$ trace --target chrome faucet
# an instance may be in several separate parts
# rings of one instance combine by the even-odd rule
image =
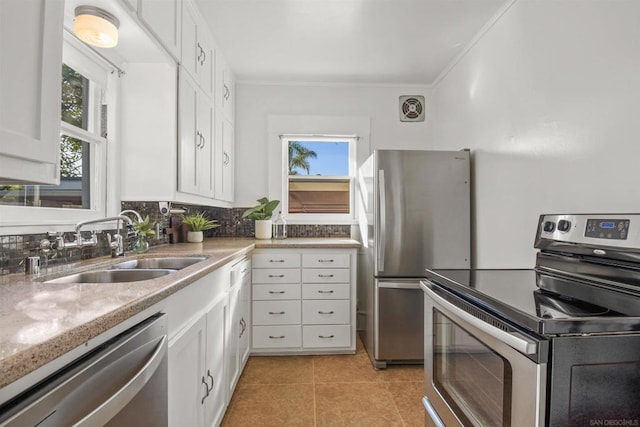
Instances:
[[[82,238],[80,232],[81,228],[86,225],[91,224],[113,221],[117,221],[117,230],[112,240],[111,235],[107,233],[107,238],[111,251],[112,257],[124,256],[125,252],[124,247],[124,240],[121,234],[121,222],[124,221],[129,225],[133,225],[130,218],[124,215],[120,215],[116,216],[92,220],[83,221],[77,224],[75,230],[77,242],[82,242]]]
[[[138,222],[142,222],[143,220],[140,214],[136,211],[131,209],[129,209],[121,211],[119,215],[122,215],[126,213],[131,213],[135,215]]]

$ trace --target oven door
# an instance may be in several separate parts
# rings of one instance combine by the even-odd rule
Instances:
[[[544,426],[546,380],[546,355],[540,357],[541,352],[547,350],[547,342],[525,335],[434,284],[428,281],[422,281],[421,286],[424,292],[425,321],[425,397],[423,403],[427,412],[427,425],[466,426]]]

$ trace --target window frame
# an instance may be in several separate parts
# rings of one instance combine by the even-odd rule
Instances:
[[[294,224],[316,223],[329,224],[352,224],[356,222],[355,201],[355,180],[357,172],[357,145],[359,137],[355,135],[315,135],[311,136],[301,135],[285,134],[280,136],[282,159],[282,198],[281,203],[278,209],[282,211],[287,222]],[[349,214],[323,213],[288,213],[289,186],[288,159],[288,147],[290,141],[311,142],[348,142],[348,159],[349,175],[345,176],[332,176],[312,177],[304,176],[305,177],[320,181],[324,180],[349,179]]]
[[[100,58],[82,43],[65,33],[63,47],[63,62],[91,81],[90,90],[90,104],[88,130],[84,130],[61,120],[60,136],[65,135],[80,139],[91,145],[89,159],[91,172],[90,179],[90,209],[36,207],[32,206],[0,206],[0,235],[41,233],[51,231],[67,231],[81,221],[105,217],[108,211],[114,209],[110,205],[110,199],[107,195],[107,171],[113,169],[110,165],[114,162],[110,155],[114,141],[101,135],[100,109],[103,104],[108,105],[109,113],[108,126],[110,132],[113,128],[118,79],[112,72],[112,67]],[[59,173],[60,164],[57,164],[57,173]]]

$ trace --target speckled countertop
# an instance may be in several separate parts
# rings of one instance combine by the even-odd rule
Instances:
[[[187,243],[155,247],[142,256],[128,253],[126,257],[116,259],[105,257],[67,265],[53,273],[44,273],[37,277],[15,274],[0,277],[0,388],[7,385],[148,308],[235,258],[248,253],[255,248],[358,248],[359,242],[348,239],[297,238],[282,240],[257,240],[245,238],[211,238],[200,244]],[[204,256],[208,259],[161,278],[136,282],[101,284],[46,284],[45,281],[77,272],[102,268],[128,259],[163,256]]]

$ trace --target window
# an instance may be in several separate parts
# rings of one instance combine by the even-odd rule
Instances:
[[[334,221],[339,220],[350,220],[354,219],[353,186],[353,177],[355,173],[355,161],[356,137],[308,137],[282,136],[285,172],[283,199],[282,203],[283,211],[290,218]]]
[[[0,213],[3,218],[2,227],[10,227],[32,224],[44,225],[49,224],[61,225],[65,222],[74,223],[86,219],[105,215],[107,155],[106,139],[107,119],[107,85],[114,79],[109,76],[109,69],[97,60],[85,46],[65,39],[63,51],[63,65],[61,71],[61,110],[60,159],[59,167],[60,185],[10,185],[0,186]]]

